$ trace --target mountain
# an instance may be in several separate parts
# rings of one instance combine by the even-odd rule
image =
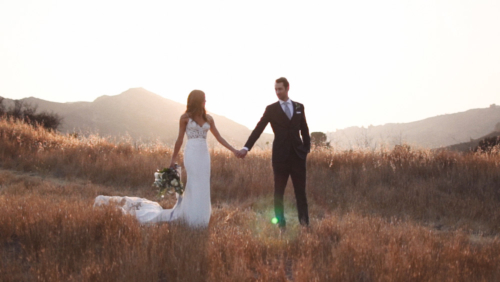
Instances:
[[[120,94],[112,96],[102,96],[91,102],[82,102],[62,103],[52,102],[32,97],[20,100],[38,107],[38,112],[44,111],[53,112],[63,117],[63,122],[59,129],[62,133],[97,134],[103,136],[118,137],[128,136],[134,140],[146,142],[158,140],[168,144],[173,144],[178,136],[179,117],[185,112],[186,106],[158,95],[143,88],[132,88]],[[225,117],[210,112],[214,119],[218,129],[222,136],[231,144],[238,147],[242,146],[251,132],[248,128]],[[266,142],[272,142],[273,137],[269,134],[262,134],[256,147],[267,148]],[[214,138],[209,137],[209,145],[214,147],[216,142]],[[5,99],[4,103],[7,107],[13,104],[13,100]]]
[[[160,96],[143,88],[132,88],[120,94],[112,96],[102,96],[91,102],[56,103],[32,97],[21,100],[27,103],[38,106],[38,111],[45,111],[57,113],[64,118],[59,131],[66,133],[76,132],[85,135],[92,133],[114,137],[129,136],[134,140],[146,142],[159,140],[170,145],[174,143],[178,133],[178,124],[179,118],[185,110],[186,106]],[[500,107],[493,104],[488,108],[472,109],[464,112],[442,115],[408,123],[394,123],[377,126],[361,127],[351,127],[333,132],[327,132],[328,139],[333,147],[337,149],[392,147],[396,145],[405,143],[410,145],[425,148],[435,148],[446,147],[457,144],[456,148],[471,146],[500,127]],[[243,145],[251,132],[248,128],[225,117],[210,113],[214,118],[221,135],[234,146],[239,147]],[[269,148],[274,136],[270,134],[263,134],[255,146],[262,148]],[[209,146],[217,146],[214,138],[209,137]],[[7,107],[13,104],[13,100],[5,99],[4,103]]]
[[[472,109],[464,112],[442,115],[408,123],[387,124],[378,126],[360,127],[352,127],[327,133],[328,138],[332,146],[343,149],[360,148],[377,148],[381,146],[385,146],[390,148],[395,145],[404,143],[414,146],[425,148],[437,148],[444,147],[460,143],[467,143],[491,133],[500,122],[500,107],[493,104],[488,108]]]

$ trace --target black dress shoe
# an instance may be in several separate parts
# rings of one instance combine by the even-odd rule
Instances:
[[[309,225],[309,221],[305,219],[301,219],[300,221],[300,225],[305,226],[303,227],[308,227]]]

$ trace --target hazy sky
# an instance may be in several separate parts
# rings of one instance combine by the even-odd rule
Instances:
[[[331,131],[351,126],[377,125],[392,122],[408,122],[442,114],[487,107],[493,103],[500,104],[500,1],[461,1],[457,0],[435,1],[373,0],[361,1],[212,1],[98,1],[0,0],[0,96],[17,99],[32,96],[52,101],[91,101],[102,95],[115,95],[133,87],[142,87],[168,98],[185,104],[188,93],[194,89],[202,89],[207,95],[207,109],[253,128],[261,116],[267,104],[275,102],[274,80],[281,76],[287,77],[291,83],[290,98],[305,104],[305,110],[311,131]]]

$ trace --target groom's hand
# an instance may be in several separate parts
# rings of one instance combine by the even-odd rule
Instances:
[[[248,151],[244,149],[240,149],[242,150],[239,150],[238,155],[240,156],[238,156],[239,158],[244,159],[248,152]]]

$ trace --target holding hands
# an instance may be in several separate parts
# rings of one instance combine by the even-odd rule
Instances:
[[[239,158],[244,159],[248,152],[247,150],[243,149],[239,150],[236,150],[234,153],[237,158]]]

